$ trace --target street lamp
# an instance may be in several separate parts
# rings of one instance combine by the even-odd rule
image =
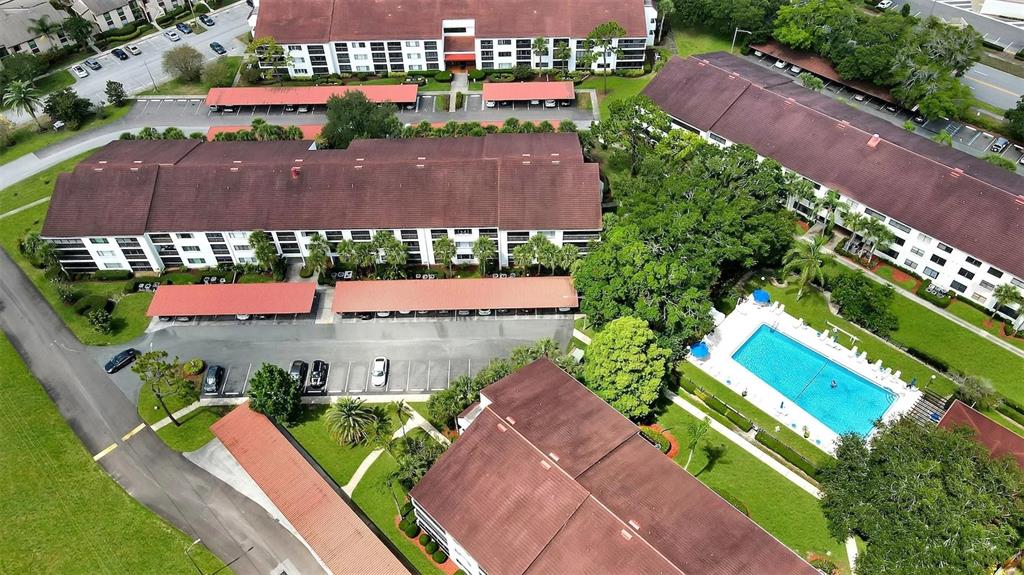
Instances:
[[[735,28],[730,49],[730,53],[733,53],[738,33],[742,32],[748,34],[752,34],[752,32],[747,30],[742,29],[738,28]]]

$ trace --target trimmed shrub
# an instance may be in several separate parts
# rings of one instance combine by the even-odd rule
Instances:
[[[434,70],[417,70],[413,71],[410,71],[405,75],[413,77],[421,77],[434,78],[442,71]]]
[[[183,374],[190,376],[199,374],[204,369],[204,361],[199,358],[192,358],[183,364],[182,369]]]
[[[55,284],[56,291],[62,302],[69,305],[74,303],[78,297],[78,293],[72,284],[61,282]]]
[[[650,427],[641,427],[641,432],[643,436],[663,453],[668,453],[671,447],[670,442],[662,434]]]
[[[453,74],[448,71],[438,71],[434,77],[435,80],[439,82],[451,82],[453,78]]]
[[[299,277],[306,279],[312,277],[313,273],[313,269],[303,264],[299,271]]]
[[[413,510],[413,505],[411,502],[407,502],[402,505],[400,513],[403,518],[408,518]]]
[[[684,375],[680,374],[679,378],[679,382],[680,386],[688,392],[694,394],[697,389],[697,385]]]
[[[424,534],[421,534],[418,540],[421,545],[425,546],[432,542],[433,541],[431,537],[426,533],[422,533]]]
[[[931,367],[941,372],[946,372],[949,370],[949,366],[943,361],[925,352],[913,347],[907,347],[904,351],[910,355],[920,360]]]
[[[432,554],[432,558],[437,564],[441,564],[445,562],[448,558],[446,554],[441,550],[438,550]]]
[[[94,294],[83,297],[76,303],[75,308],[76,313],[84,316],[94,310],[106,310],[110,302],[106,296]]]
[[[480,69],[473,69],[468,72],[468,76],[469,80],[474,81],[478,81],[482,80],[487,77],[487,71]],[[1021,51],[1024,52],[1024,50]]]
[[[1011,419],[1019,424],[1024,425],[1024,414],[1008,405],[1006,402],[1009,401],[1004,399],[1004,403],[998,404],[995,408],[998,412]]]
[[[753,427],[753,423],[734,409],[730,408],[725,414],[728,419],[745,433],[750,431]]]
[[[1024,406],[1011,399],[1003,397],[1003,402],[1006,406],[1024,415]]]
[[[429,541],[424,547],[425,551],[429,554],[433,554],[438,551],[439,545],[434,541]]]
[[[624,69],[622,70],[616,70],[615,75],[622,77],[633,78],[640,77],[645,74],[645,69]]]
[[[133,272],[129,270],[101,270],[93,273],[92,275],[92,279],[98,281],[119,281],[129,279],[133,277]]]
[[[928,291],[928,287],[932,284],[930,279],[926,279],[921,285],[916,293],[919,297],[932,304],[944,309],[949,306],[955,293],[951,290],[946,292],[945,296],[938,296],[933,294]]]
[[[210,8],[204,4],[198,3],[194,5],[194,13],[198,15],[201,14],[205,14],[210,12]]]
[[[515,78],[512,74],[506,73],[494,73],[489,76],[489,81],[497,83],[501,83],[514,82]]]
[[[460,569],[453,574],[456,575],[466,575],[464,571]]]
[[[719,496],[745,515],[749,517],[750,515],[749,510],[746,505],[742,501],[726,490],[717,488],[712,488]]]
[[[416,523],[414,518],[407,517],[402,519],[399,523],[399,529],[404,532],[412,525]]]
[[[782,457],[783,459],[792,464],[814,479],[820,471],[818,467],[785,444],[770,434],[762,430],[757,433],[755,437],[760,443]]]
[[[407,526],[403,531],[410,538],[416,538],[420,534],[421,530],[419,526],[415,523],[411,523],[413,524]]]
[[[91,309],[86,315],[88,321],[95,331],[102,334],[109,334],[113,331],[111,314],[105,308]]]

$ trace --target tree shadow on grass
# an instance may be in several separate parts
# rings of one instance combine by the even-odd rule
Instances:
[[[707,459],[705,465],[693,476],[698,477],[705,472],[711,472],[719,462],[726,462],[724,458],[728,451],[728,447],[724,444],[712,445],[703,445],[702,449]]]

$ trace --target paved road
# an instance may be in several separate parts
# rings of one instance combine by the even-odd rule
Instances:
[[[189,535],[200,538],[217,556],[226,561],[245,554],[232,568],[235,573],[261,575],[280,572],[283,566],[290,573],[323,573],[322,569],[306,548],[259,506],[166,446],[153,432],[146,428],[127,439],[122,439],[141,424],[134,406],[94,361],[92,353],[80,345],[12,260],[0,249],[0,325],[88,451],[94,455],[117,445],[99,460],[99,465],[133,497]]]
[[[982,64],[977,64],[968,70],[962,80],[972,91],[978,99],[1003,110],[1015,107],[1017,102],[1024,93],[1024,78],[1019,77]]]
[[[1024,47],[1024,29],[1013,24],[934,0],[895,0],[896,5],[900,6],[905,3],[910,3],[912,13],[920,17],[926,17],[930,15],[947,20],[962,18],[984,36],[993,41],[1012,43],[1014,51]]]

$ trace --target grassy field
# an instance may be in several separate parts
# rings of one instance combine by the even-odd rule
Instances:
[[[159,85],[154,89],[146,90],[139,95],[196,95],[207,94],[214,85],[202,81],[190,82],[184,82],[174,79]],[[236,73],[242,62],[242,56],[224,56],[223,59],[231,63],[231,68]]]
[[[824,517],[815,498],[713,430],[709,430],[693,457],[689,470],[702,482],[713,489],[726,492],[733,498],[743,503],[749,511],[751,519],[805,559],[809,553],[828,555],[848,574],[848,561],[843,544],[829,535]],[[688,442],[687,426],[697,420],[673,403],[658,418],[659,423],[670,429],[684,447]],[[674,459],[682,466],[689,454],[685,446]]]
[[[580,84],[577,89],[595,89],[598,95],[600,110],[600,116],[604,118],[608,117],[610,104],[615,101],[625,99],[639,94],[654,77],[654,73],[637,78],[628,78],[616,76],[592,76]],[[607,90],[605,83],[607,79]]]
[[[177,451],[184,452],[195,451],[205,445],[215,437],[210,430],[210,426],[230,411],[233,406],[207,406],[196,409],[180,418],[181,426],[170,424],[163,427],[157,431],[157,435],[171,448]]]
[[[954,299],[945,310],[977,327],[982,329],[1017,347],[1024,349],[1024,338],[1016,337],[1007,338],[1002,336],[1002,329],[1003,321],[998,319],[992,320],[991,315],[983,312],[972,306],[962,301]]]
[[[62,69],[51,73],[36,80],[34,84],[41,94],[45,95],[72,86],[76,81],[75,77],[66,69]]]
[[[4,408],[0,422],[0,506],[4,520],[0,532],[0,572],[46,574],[146,573],[188,573],[194,571],[182,550],[193,540],[163,521],[130,497],[97,466],[63,419],[43,389],[29,372],[9,342],[0,334],[0,369],[4,374],[0,405]],[[200,545],[193,553],[206,573],[217,569],[221,563]]]
[[[918,285],[918,281],[912,277],[901,278],[900,280],[896,280],[894,273],[896,270],[890,266],[883,264],[874,269],[874,273],[892,283],[907,291],[913,292]]]
[[[451,82],[441,82],[431,79],[424,86],[419,87],[419,91],[446,91],[446,92],[451,90]]]
[[[680,57],[687,57],[691,55],[717,51],[730,51],[731,39],[722,37],[714,33],[697,28],[687,29],[680,27],[672,29],[672,35],[675,41],[677,51]]]
[[[59,131],[49,130],[45,132],[39,132],[34,122],[28,124],[17,131],[14,136],[14,143],[8,147],[0,149],[0,165],[10,162],[22,156],[60,142],[84,131],[95,130],[110,124],[120,119],[132,109],[131,104],[120,107],[107,106],[108,115],[105,119],[94,118],[87,122],[76,131],[65,129]]]
[[[0,214],[22,206],[48,196],[52,193],[57,175],[62,172],[70,172],[77,163],[93,152],[89,151],[68,159],[45,171],[27,178],[15,184],[0,190]]]
[[[331,437],[327,429],[324,418],[328,406],[311,406],[303,408],[303,413],[296,424],[288,430],[308,453],[313,456],[334,480],[340,485],[346,485],[361,463],[373,450],[367,446],[352,446],[342,445]],[[397,421],[392,417],[392,428],[397,429]]]

